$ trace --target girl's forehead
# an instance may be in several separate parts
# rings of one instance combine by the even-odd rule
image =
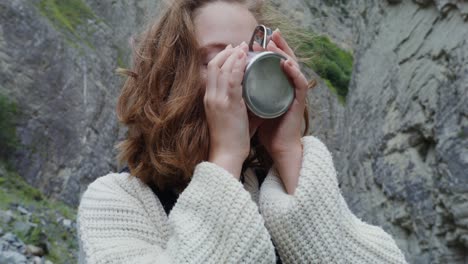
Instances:
[[[194,20],[196,31],[195,33],[200,46],[202,47],[217,44],[227,44],[238,45],[244,41],[248,42],[257,24],[255,17],[253,15],[244,5],[221,2],[216,2],[207,5],[199,9],[196,13]]]

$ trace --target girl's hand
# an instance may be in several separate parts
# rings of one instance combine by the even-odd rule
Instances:
[[[287,112],[283,115],[275,119],[267,120],[259,127],[258,132],[259,139],[271,156],[288,193],[293,194],[297,185],[302,156],[301,131],[306,103],[306,97],[308,84],[307,80],[300,70],[296,57],[277,29],[272,35],[272,37],[267,47],[267,50],[281,54],[288,59],[281,62],[281,66],[295,88],[295,99]]]
[[[242,165],[249,153],[250,148],[249,124],[246,106],[242,98],[242,89],[241,85],[246,64],[246,53],[249,49],[244,42],[241,46],[234,48],[230,45],[224,50],[219,53],[207,64],[206,89],[204,99],[205,111],[210,134],[209,161],[214,163],[224,168],[239,179]]]

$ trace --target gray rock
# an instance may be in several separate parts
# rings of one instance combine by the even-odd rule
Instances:
[[[0,238],[3,240],[10,243],[14,243],[19,241],[19,238],[18,240],[17,236],[10,232],[9,232],[5,234]]]
[[[12,215],[12,212],[10,211],[6,211],[0,210],[0,220],[3,224],[7,225],[11,223],[14,219]]]
[[[9,250],[10,246],[10,245],[7,241],[0,239],[0,251],[5,251]]]
[[[64,219],[62,222],[63,226],[69,229],[73,227],[72,223],[73,225],[73,222],[69,219]]]
[[[27,234],[32,230],[33,226],[28,222],[18,221],[14,223],[14,230],[17,232],[24,233],[22,234]]]
[[[433,0],[415,0],[413,1],[423,6],[427,6],[431,4],[432,2],[433,4]]]
[[[43,256],[44,254],[44,250],[42,248],[32,245],[27,245],[26,248],[26,252],[31,255],[38,256]]]
[[[32,258],[32,263],[35,264],[42,264],[43,262],[43,261],[40,257],[36,256]]]
[[[27,263],[27,258],[23,255],[17,252],[13,251],[1,251],[0,254],[0,263],[25,264]]]
[[[27,209],[20,205],[17,207],[17,212],[18,210],[21,214],[25,215],[29,215],[31,214]]]

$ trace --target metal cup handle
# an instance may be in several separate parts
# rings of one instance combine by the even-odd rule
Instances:
[[[253,46],[254,42],[256,42],[265,49],[266,49],[267,46],[272,34],[272,30],[269,28],[263,25],[258,25],[255,29],[252,35],[251,39],[249,43],[249,51],[253,51]]]

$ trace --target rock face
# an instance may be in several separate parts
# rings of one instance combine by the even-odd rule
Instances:
[[[73,0],[63,4],[88,5],[93,13],[76,21],[63,21],[56,17],[47,4],[55,1],[16,0],[0,2],[0,90],[17,101],[21,114],[18,123],[18,135],[23,146],[15,156],[16,166],[21,174],[31,183],[40,188],[50,196],[59,198],[71,204],[78,204],[78,195],[87,184],[98,176],[116,168],[114,147],[121,129],[118,125],[114,111],[116,99],[121,86],[121,80],[114,72],[118,65],[128,61],[129,48],[128,39],[143,23],[144,19],[156,12],[158,1],[89,1]]]
[[[395,6],[375,5],[376,10],[357,7],[358,13],[368,13],[368,17],[360,15],[354,24],[360,38],[356,41],[356,59],[353,82],[346,107],[345,124],[341,134],[342,147],[337,158],[342,175],[341,179],[348,202],[364,218],[376,223],[383,224],[398,237],[411,263],[465,263],[468,246],[468,106],[468,42],[468,24],[456,9],[441,14],[433,5],[423,9],[413,3],[404,2]]]
[[[382,226],[395,237],[410,263],[466,263],[468,247],[468,45],[468,23],[466,19],[467,3],[460,1],[374,1],[330,1],[328,13],[335,14],[344,8],[350,13],[352,27],[347,27],[348,21],[333,27],[316,27],[339,41],[345,41],[349,36],[353,36],[352,45],[355,57],[353,76],[345,107],[341,107],[323,91],[318,90],[311,92],[312,107],[318,110],[320,120],[315,120],[312,130],[332,148],[343,194],[352,210],[365,221]],[[337,23],[337,19],[318,14],[315,23],[325,25]],[[344,29],[344,33],[327,31],[334,28]],[[313,3],[318,6],[324,3]]]

